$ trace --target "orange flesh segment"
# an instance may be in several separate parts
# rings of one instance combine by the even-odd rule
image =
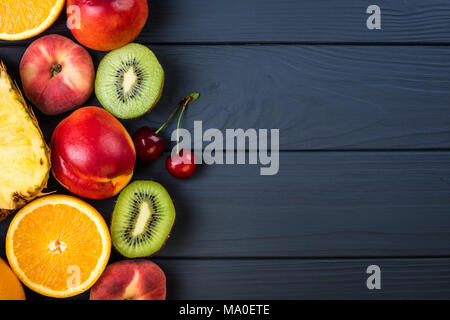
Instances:
[[[29,38],[38,34],[45,30],[57,19],[65,4],[65,0],[0,0],[0,39],[7,40],[19,40]]]
[[[17,0],[2,0],[0,3],[0,30],[3,32],[13,34],[33,29],[41,25],[47,18],[51,9],[55,6],[58,0],[29,0],[25,1]]]

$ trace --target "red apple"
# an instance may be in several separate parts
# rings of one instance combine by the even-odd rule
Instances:
[[[85,107],[77,110],[59,124],[54,131],[51,140],[51,156],[53,176],[71,192],[82,197],[93,199],[103,199],[112,197],[121,191],[128,183],[132,177],[136,159],[136,154],[133,142],[127,131],[115,117],[105,110],[97,107]]]
[[[29,46],[21,60],[20,67],[20,74],[25,94],[32,103],[44,113],[48,115],[55,115],[69,111],[82,105],[91,96],[94,87],[95,73],[93,62],[91,57],[86,49],[67,38],[59,35],[54,34],[43,37],[35,41]]]
[[[68,24],[74,36],[80,43],[89,48],[101,51],[110,51],[121,47],[135,40],[143,28],[148,17],[148,5],[147,0],[67,0],[67,6]]]
[[[164,273],[158,265],[148,260],[137,259],[139,260],[127,260],[114,263],[108,266],[102,275],[90,291],[90,300],[165,300],[166,296],[166,278]]]

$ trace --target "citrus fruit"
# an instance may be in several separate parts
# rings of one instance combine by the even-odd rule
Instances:
[[[0,258],[0,300],[25,300],[25,296],[23,288],[21,284],[16,276],[5,261]]]
[[[111,248],[111,241],[107,225],[102,217],[92,206],[74,197],[62,195],[54,195],[40,198],[30,203],[20,210],[10,224],[6,238],[6,254],[11,267],[23,283],[32,290],[40,294],[51,297],[62,298],[77,295],[89,289],[96,281],[104,270],[109,259]]]
[[[20,40],[29,38],[39,34],[44,31],[53,24],[58,17],[64,6],[66,0],[30,0],[26,1],[8,0],[2,0],[0,3],[0,39],[7,40]]]

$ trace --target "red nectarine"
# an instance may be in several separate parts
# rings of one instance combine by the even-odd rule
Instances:
[[[148,17],[148,4],[146,0],[67,0],[67,13],[69,21],[69,26],[75,38],[83,45],[94,50],[107,51],[113,50],[121,47],[133,41],[139,34],[142,30]]]
[[[45,114],[50,115],[56,115],[73,109],[82,105],[89,98],[93,91],[95,75],[94,67],[92,59],[86,49],[67,38],[59,35],[54,34],[40,38],[32,43],[28,48],[22,58],[20,65],[20,74],[25,94],[32,103]]]
[[[108,266],[97,282],[92,288],[90,292],[90,300],[165,300],[166,296],[166,278],[164,273],[158,265],[148,260],[137,259],[139,260],[127,260],[114,263]]]
[[[93,199],[103,199],[111,197],[120,192],[128,183],[132,177],[136,159],[136,154],[133,142],[127,131],[115,117],[105,110],[97,107],[85,107],[75,111],[58,125],[54,131],[51,141],[51,157],[53,176],[70,191],[80,196]]]

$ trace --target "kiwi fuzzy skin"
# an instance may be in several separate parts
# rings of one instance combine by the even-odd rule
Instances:
[[[111,241],[114,248],[121,256],[127,258],[131,259],[138,258],[144,258],[152,256],[158,252],[166,245],[167,241],[170,237],[172,230],[176,220],[176,209],[174,204],[174,206],[173,219],[170,228],[170,230],[167,236],[158,248],[153,252],[148,255],[130,256],[125,255],[116,245],[114,241]],[[165,187],[161,184],[159,185],[170,195]],[[110,232],[112,235],[112,218],[111,221],[110,228]],[[142,181],[137,180],[133,182],[147,182],[140,180]],[[173,202],[172,198],[170,198],[172,202],[173,204]],[[119,201],[116,201],[116,205],[117,203]],[[114,211],[113,214],[114,216]]]

